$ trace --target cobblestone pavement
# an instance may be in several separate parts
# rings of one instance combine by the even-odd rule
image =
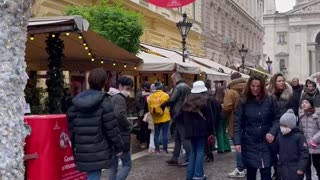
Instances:
[[[158,155],[141,152],[133,155],[133,164],[132,169],[128,178],[128,180],[185,180],[186,168],[172,166],[168,166],[165,162],[166,160],[170,159],[172,154],[166,154]],[[215,162],[205,162],[205,172],[208,176],[208,180],[245,180],[245,178],[228,178],[227,175],[230,172],[235,168],[235,157],[234,152],[230,152],[232,153],[215,154]],[[101,180],[107,180],[107,171],[104,171]],[[313,170],[313,180],[316,180],[315,168]],[[259,174],[257,180],[260,180]]]

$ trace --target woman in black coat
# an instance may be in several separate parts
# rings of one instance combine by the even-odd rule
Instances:
[[[234,132],[234,141],[237,151],[242,153],[243,162],[247,165],[247,180],[255,180],[257,169],[260,169],[261,176],[261,180],[271,180],[271,168],[273,159],[270,145],[274,140],[279,128],[279,115],[277,104],[273,98],[267,95],[265,87],[265,80],[260,75],[252,75],[250,78],[245,88],[242,99],[237,108],[235,113]]]

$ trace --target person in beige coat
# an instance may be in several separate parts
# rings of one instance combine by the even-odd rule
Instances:
[[[222,109],[227,116],[228,118],[228,133],[231,138],[233,137],[234,117],[234,113],[240,99],[240,96],[243,90],[246,85],[247,81],[246,79],[242,78],[241,74],[237,72],[236,72],[231,75],[231,80],[232,80],[227,86],[228,89],[225,94],[222,106]],[[245,167],[242,161],[241,153],[236,152],[236,164],[237,168],[232,172],[227,175],[232,178],[235,177],[245,177],[246,173],[245,172]]]

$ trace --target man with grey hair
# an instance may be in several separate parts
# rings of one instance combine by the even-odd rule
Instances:
[[[185,137],[185,131],[183,123],[177,118],[181,111],[182,106],[185,99],[190,93],[191,92],[191,88],[187,85],[183,79],[182,80],[181,74],[176,72],[171,77],[172,80],[175,86],[172,94],[170,97],[169,101],[161,106],[164,110],[165,107],[170,107],[170,112],[172,120],[175,124],[175,145],[173,155],[171,159],[167,161],[168,165],[176,165],[185,166],[189,163],[188,162],[189,155],[191,151],[191,146],[190,141],[186,140]],[[181,149],[181,147],[182,143],[186,153],[186,155],[185,162],[179,164],[178,161],[180,155]]]

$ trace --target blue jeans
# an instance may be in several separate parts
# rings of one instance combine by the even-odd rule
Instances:
[[[204,161],[205,149],[207,141],[207,138],[205,137],[199,137],[195,138],[192,138],[191,141],[192,150],[189,159],[189,163],[187,169],[187,179],[199,179],[199,180],[204,178]]]
[[[109,180],[125,180],[128,176],[132,166],[132,163],[130,151],[128,152],[124,152],[121,156],[117,157],[116,155],[114,158],[112,166],[109,171]],[[118,171],[119,158],[120,158],[123,167]]]
[[[162,133],[162,140],[163,150],[167,151],[168,139],[168,134],[169,124],[171,123],[167,122],[166,123],[156,124],[154,126],[155,131],[154,140],[155,146],[155,150],[158,151],[160,150],[159,146],[160,132]]]
[[[244,164],[242,158],[241,152],[236,152],[236,167],[237,167],[239,171],[244,171],[242,170],[246,169]]]
[[[97,171],[95,171],[87,172],[88,178],[88,180],[100,180],[101,174],[101,170]]]

